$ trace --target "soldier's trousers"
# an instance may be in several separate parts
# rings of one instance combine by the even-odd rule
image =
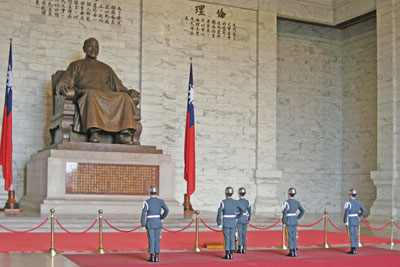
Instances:
[[[350,239],[351,243],[351,247],[358,247],[358,230],[359,226],[357,225],[350,225],[349,228]]]
[[[235,238],[235,234],[236,228],[223,228],[223,232],[225,245],[225,251],[231,250],[235,250],[236,249]]]
[[[289,246],[289,249],[296,249],[297,247],[297,225],[287,225],[287,230]]]
[[[160,251],[160,242],[161,228],[148,228],[147,231],[149,247],[149,253],[152,254],[157,253],[157,255]]]
[[[246,246],[247,244],[247,223],[245,224],[238,223],[237,225],[238,231],[239,240],[238,245],[241,246]]]

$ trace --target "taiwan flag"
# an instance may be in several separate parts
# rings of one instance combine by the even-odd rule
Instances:
[[[10,42],[9,58],[8,67],[6,87],[5,96],[5,101],[2,126],[2,131],[0,149],[0,165],[2,165],[2,170],[5,181],[5,189],[7,192],[12,184],[12,43]]]
[[[189,197],[195,190],[195,131],[194,108],[194,103],[193,105],[194,97],[193,75],[192,68],[192,62],[190,68],[190,72],[188,92],[187,117],[186,118],[185,143],[184,158],[185,165],[184,178],[187,182],[187,196]]]

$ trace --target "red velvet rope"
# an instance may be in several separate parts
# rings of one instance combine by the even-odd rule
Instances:
[[[395,222],[393,222],[396,227],[400,230],[400,226]]]
[[[165,228],[161,228],[164,230],[168,232],[175,233],[181,232],[185,230],[192,225],[195,220],[193,219],[189,224],[180,230],[175,231],[169,230]]]
[[[321,218],[321,219],[314,223],[309,225],[297,225],[300,227],[311,227],[319,223],[323,220],[324,217]]]
[[[78,232],[76,233],[68,231],[66,228],[64,228],[58,220],[56,217],[55,219],[57,223],[63,231],[64,230],[66,233],[71,234],[76,234],[74,235],[84,234],[86,233],[93,228],[96,223],[97,223],[98,219],[96,218],[95,220],[89,228],[82,232]]]
[[[339,228],[333,224],[333,223],[329,217],[328,216],[328,220],[330,223],[336,230],[341,231],[345,231],[348,229],[343,229]]]
[[[367,227],[373,230],[379,231],[384,229],[389,226],[391,222],[389,221],[387,224],[380,228],[376,228],[372,227],[366,222],[364,218],[361,218],[361,219]]]
[[[119,232],[121,232],[128,233],[133,232],[137,230],[142,226],[140,225],[135,228],[134,229],[125,231],[126,230],[121,230],[117,228],[112,225],[104,218],[103,218],[106,223],[113,229]]]
[[[279,218],[274,224],[268,227],[264,228],[260,228],[255,226],[250,223],[248,224],[253,228],[259,230],[267,230],[274,227],[279,223],[281,219]]]
[[[16,231],[5,227],[0,224],[0,227],[7,231],[14,233],[27,233],[35,230],[39,228],[45,224],[49,219],[48,217],[46,220],[37,226],[29,230],[23,231]]]
[[[215,232],[222,232],[222,230],[216,230],[210,227],[200,218],[200,220],[206,228],[207,228]]]

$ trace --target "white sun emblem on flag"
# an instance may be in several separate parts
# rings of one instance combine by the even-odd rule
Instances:
[[[190,85],[188,97],[188,101],[191,105],[193,103],[194,99],[194,90],[193,85]]]

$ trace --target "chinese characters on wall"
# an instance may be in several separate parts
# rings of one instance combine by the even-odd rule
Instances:
[[[100,194],[123,195],[148,195],[148,191],[151,186],[155,186],[158,187],[159,181],[159,166],[147,165],[108,164],[76,163],[78,162],[66,162],[66,194]]]
[[[121,8],[115,5],[105,4],[99,0],[36,0],[36,6],[41,10],[41,14],[44,16],[74,19],[90,22],[98,22],[108,24],[112,24],[121,25],[122,21],[121,16]]]
[[[211,38],[215,38],[231,40],[236,40],[237,36],[237,30],[236,23],[227,20],[228,14],[222,9],[224,8],[207,9],[206,5],[199,5],[194,7],[194,16],[185,16],[185,22],[188,26],[190,35],[201,36],[206,36]]]

